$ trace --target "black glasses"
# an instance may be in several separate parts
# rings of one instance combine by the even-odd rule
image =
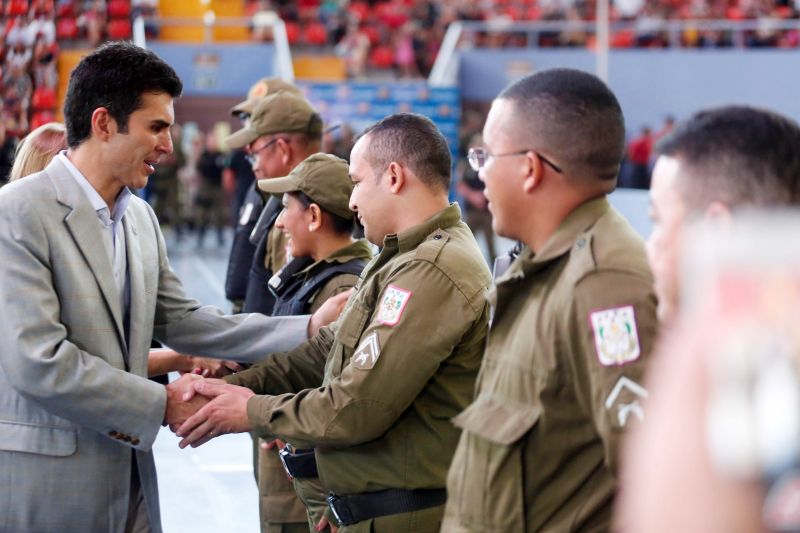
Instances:
[[[530,151],[534,153],[546,164],[558,173],[563,173],[560,167],[538,152],[532,149],[528,149],[502,154],[491,154],[486,148],[480,147],[469,149],[467,159],[472,169],[477,172],[487,163],[490,158],[494,158],[510,156],[516,156],[525,154]]]
[[[253,166],[256,162],[258,153],[266,149],[276,143],[277,141],[282,140],[288,143],[289,139],[281,137],[276,137],[261,147],[257,149],[253,150],[245,156],[247,161]]]

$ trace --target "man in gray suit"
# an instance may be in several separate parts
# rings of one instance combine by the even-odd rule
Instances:
[[[290,349],[306,338],[309,317],[269,318],[259,315],[226,316],[187,297],[170,267],[158,221],[149,206],[129,191],[144,187],[159,158],[173,151],[169,129],[174,120],[173,101],[183,88],[173,69],[152,53],[128,43],[115,43],[102,47],[82,60],[71,76],[64,109],[69,149],[58,155],[46,169],[0,190],[0,298],[6,310],[0,323],[0,504],[0,532],[127,531],[161,531],[156,478],[151,446],[162,423],[179,423],[190,406],[180,402],[180,390],[146,380],[147,355],[152,337],[182,352],[254,362],[267,353]]]

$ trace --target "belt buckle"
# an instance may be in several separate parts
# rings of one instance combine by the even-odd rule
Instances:
[[[342,498],[331,492],[326,499],[334,517],[339,524],[344,526],[351,525],[355,523],[352,519],[353,518],[348,507],[342,500]]]
[[[288,446],[284,446],[279,452],[279,457],[283,467],[287,475],[290,479],[294,479],[293,473],[289,465],[286,460],[286,457],[291,455],[291,451],[289,450]]]

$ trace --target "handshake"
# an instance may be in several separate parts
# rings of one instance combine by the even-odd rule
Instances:
[[[208,379],[196,374],[184,374],[181,378],[167,385],[167,403],[164,424],[169,426],[172,431],[182,438],[179,444],[180,449],[188,446],[197,447],[220,435],[249,431],[251,427],[247,414],[247,400],[255,394],[250,389],[229,384],[220,379]]]

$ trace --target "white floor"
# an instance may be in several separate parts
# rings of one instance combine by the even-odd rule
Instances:
[[[250,434],[229,435],[218,438],[196,449],[178,449],[179,439],[166,428],[162,428],[154,445],[154,449],[158,473],[162,522],[165,533],[246,533],[259,531],[257,491],[252,470]],[[203,249],[197,249],[195,236],[189,236],[178,244],[168,232],[169,255],[172,266],[184,284],[187,294],[207,304],[217,305],[228,312],[230,305],[225,301],[223,282],[227,266],[230,238],[224,247],[217,248],[215,235],[208,235]]]

